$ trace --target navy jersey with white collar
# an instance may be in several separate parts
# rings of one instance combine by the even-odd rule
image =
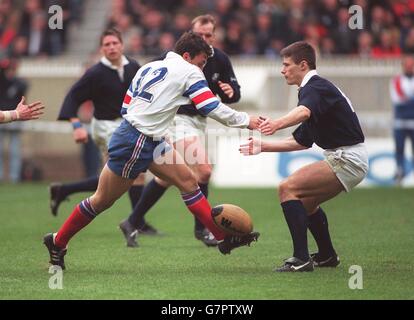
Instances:
[[[298,143],[307,147],[311,147],[314,143],[324,149],[334,149],[343,146],[349,146],[364,142],[364,136],[357,116],[349,99],[334,85],[329,81],[319,76],[314,72],[308,81],[300,88],[298,93],[299,99],[298,106],[302,105],[310,109],[311,115],[309,119],[304,122],[293,132],[293,136]]]

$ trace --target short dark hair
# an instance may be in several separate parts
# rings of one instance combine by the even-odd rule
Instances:
[[[107,36],[114,36],[118,38],[121,43],[123,43],[122,35],[121,32],[114,28],[110,28],[106,30],[101,34],[100,41],[100,45],[104,44],[103,43],[104,38]]]
[[[291,57],[295,64],[299,64],[302,61],[306,61],[308,65],[311,70],[316,69],[316,56],[314,48],[308,43],[304,41],[299,41],[293,43],[286,47],[282,49],[280,53],[281,57]]]
[[[202,25],[209,24],[207,23],[212,23],[214,28],[213,29],[214,31],[216,24],[216,20],[213,16],[209,14],[204,14],[206,15],[201,15],[194,18],[191,23],[191,27],[193,28],[196,23],[200,23]]]
[[[182,56],[186,52],[188,52],[192,58],[201,53],[205,53],[209,58],[212,54],[212,48],[207,44],[201,36],[191,31],[184,33],[175,44],[174,52]]]

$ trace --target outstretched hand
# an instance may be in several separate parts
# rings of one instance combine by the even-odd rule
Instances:
[[[254,116],[249,116],[250,118],[249,124],[247,128],[251,130],[257,130],[259,128],[260,122],[260,117]]]
[[[25,105],[25,97],[23,96],[21,100],[16,109],[16,110],[18,114],[18,120],[23,121],[35,119],[38,119],[44,112],[43,113],[44,105],[39,101],[35,102],[28,105]]]
[[[260,140],[257,140],[252,137],[251,136],[248,140],[248,142],[244,144],[241,144],[239,149],[240,153],[246,156],[252,155],[256,155],[262,152],[262,144]]]
[[[276,121],[269,119],[271,118],[266,118],[260,117],[259,120],[260,124],[259,125],[259,131],[265,135],[270,135],[274,134],[277,130],[277,125]]]

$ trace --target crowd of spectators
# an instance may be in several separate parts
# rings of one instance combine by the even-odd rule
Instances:
[[[112,0],[107,26],[118,28],[125,36],[126,53],[130,55],[145,55],[154,56],[172,48],[175,42],[184,31],[190,29],[191,20],[197,15],[209,13],[217,19],[216,45],[230,55],[246,57],[259,55],[278,56],[280,49],[288,44],[298,40],[308,40],[321,55],[348,54],[364,57],[397,57],[405,53],[414,53],[414,0]],[[53,56],[64,52],[66,43],[68,24],[81,18],[83,0],[0,0],[0,55],[5,54],[16,56]],[[52,30],[48,27],[48,7],[57,4],[63,8],[64,29]],[[348,10],[352,5],[358,5],[362,10],[362,29],[351,29],[348,24],[351,15]]]
[[[414,0],[243,0],[112,0],[112,7],[107,26],[117,27],[125,36],[126,52],[131,55],[157,55],[171,47],[182,32],[189,29],[192,18],[200,14],[211,13],[217,20],[216,45],[230,55],[247,56],[263,55],[268,56],[277,56],[281,48],[297,40],[308,40],[323,55],[350,54],[366,57],[397,57],[404,53],[414,53]],[[363,28],[352,30],[348,24],[351,15],[348,10],[353,5],[359,5],[362,10]]]
[[[28,56],[32,57],[45,56],[53,56],[58,55],[64,52],[67,41],[68,24],[81,18],[82,0],[0,0],[0,58],[6,56],[12,56],[16,58]],[[53,29],[49,28],[49,18],[56,22],[57,20],[52,19],[55,12],[49,13],[49,9],[53,4],[62,7],[63,29]]]

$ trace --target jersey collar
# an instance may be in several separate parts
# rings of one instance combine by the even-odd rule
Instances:
[[[181,57],[181,58],[183,57],[178,54],[172,51],[169,51],[166,56],[166,58],[176,58]]]
[[[305,76],[302,81],[301,85],[300,85],[299,89],[305,86],[308,82],[313,76],[318,75],[317,71],[315,70],[310,70]]]
[[[106,57],[102,57],[100,61],[101,63],[110,68],[114,70],[118,70],[118,67],[112,64]],[[124,55],[121,57],[122,61],[121,60],[122,67],[128,64],[129,64],[129,62],[127,58]]]

